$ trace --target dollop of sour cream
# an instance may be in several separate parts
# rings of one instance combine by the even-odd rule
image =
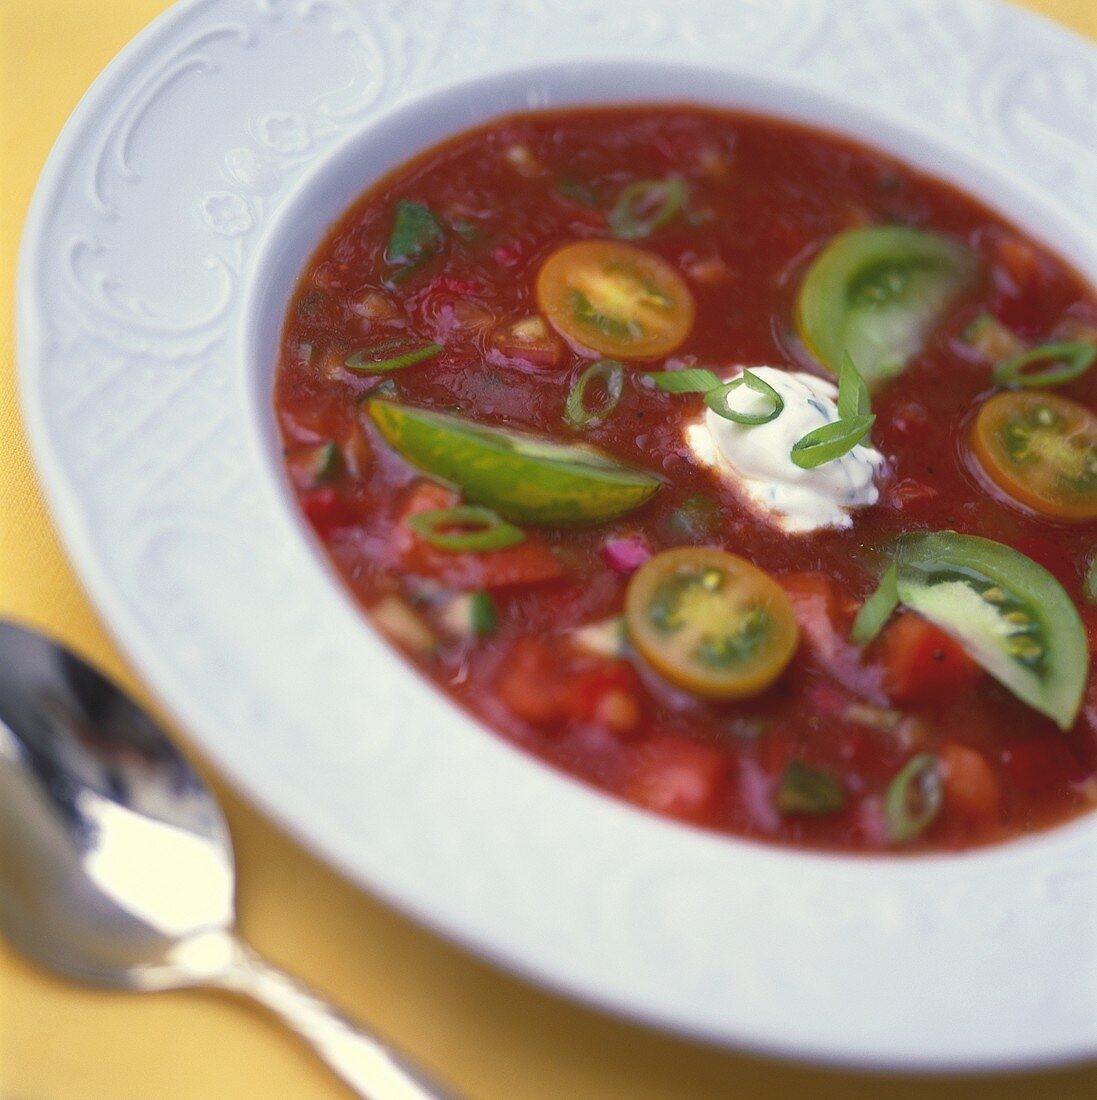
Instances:
[[[790,458],[793,445],[810,432],[837,419],[837,387],[829,381],[804,373],[763,366],[748,368],[780,394],[785,406],[779,416],[765,424],[746,426],[727,419],[707,408],[702,419],[686,427],[685,442],[699,461],[718,470],[727,481],[734,482],[763,518],[790,533],[805,533],[824,528],[845,528],[852,525],[852,510],[877,503],[879,493],[875,480],[886,464],[882,455],[870,446],[860,444],[838,458],[811,469],[801,469]],[[763,414],[773,408],[772,398],[741,385],[729,395],[729,408],[742,413]]]

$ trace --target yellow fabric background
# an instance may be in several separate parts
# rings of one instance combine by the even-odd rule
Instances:
[[[243,933],[259,949],[337,998],[354,1014],[383,1030],[465,1095],[486,1100],[686,1100],[804,1096],[858,1100],[907,1100],[931,1090],[926,1080],[861,1077],[786,1065],[706,1049],[609,1019],[517,982],[424,932],[327,871],[214,778],[237,843],[240,872],[239,908]],[[56,541],[29,464],[17,403],[11,341],[11,299],[18,235],[34,184],[51,144],[83,91],[119,49],[167,5],[166,0],[0,0],[0,614],[32,622],[69,641],[143,696],[88,604]],[[217,996],[196,993],[137,996],[73,988],[36,971],[0,944],[0,1100],[274,1100],[332,1100],[345,1094],[306,1053],[258,1012]],[[934,1082],[934,1096],[967,1100],[1018,1100],[1040,1094],[1058,1097],[1097,1096],[1097,1066],[1006,1078]],[[1097,39],[1097,0],[1028,0],[1026,5]]]

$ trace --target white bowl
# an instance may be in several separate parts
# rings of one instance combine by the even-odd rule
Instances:
[[[346,0],[198,0],[176,7],[120,57],[80,106],[48,163],[28,222],[19,285],[19,350],[27,423],[55,516],[76,564],[117,637],[206,753],[274,816],[354,880],[464,944],[545,984],[649,1022],[726,1044],[854,1065],[935,1069],[1023,1065],[1097,1055],[1097,817],[997,848],[953,856],[863,858],[812,854],[735,840],[658,819],[593,791],[527,757],[453,706],[372,633],[300,519],[283,477],[271,392],[278,340],[293,283],[330,225],[374,178],[436,141],[504,112],[571,103],[686,101],[726,105],[808,122],[860,138],[987,200],[1093,277],[1097,276],[1097,165],[1084,130],[1097,68],[1094,52],[1044,24],[982,2],[844,5],[687,1],[670,18],[654,0],[616,12],[593,0],[494,11],[431,0],[387,11]],[[437,35],[448,17],[448,52]]]

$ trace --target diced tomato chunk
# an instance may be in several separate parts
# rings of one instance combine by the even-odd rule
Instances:
[[[1026,794],[1036,794],[1062,784],[1079,781],[1085,777],[1086,769],[1063,737],[1053,736],[1025,741],[1004,749],[1002,753],[1002,764],[1015,786]]]
[[[304,493],[301,498],[302,507],[310,523],[319,535],[326,536],[337,529],[353,526],[358,520],[358,515],[352,504],[332,486],[322,486]]]
[[[979,829],[989,828],[1000,822],[1002,802],[1000,782],[992,767],[983,755],[975,750],[955,742],[949,742],[942,746],[938,753],[941,763],[941,774],[944,786],[944,806],[946,815]]]
[[[1051,267],[1034,245],[1013,235],[1000,235],[996,240],[991,276],[995,293],[992,304],[992,311],[1000,321],[1023,336],[1037,336],[1043,328],[1049,304],[1051,284]]]
[[[1003,282],[1008,281],[1009,288],[1018,293],[1022,293],[1033,286],[1040,278],[1040,266],[1038,254],[1031,244],[1015,235],[998,235],[995,244],[995,278]]]
[[[882,635],[880,643],[885,665],[885,690],[892,701],[911,704],[941,702],[955,698],[971,688],[983,675],[982,670],[957,642],[931,623],[910,612],[904,612],[895,618]]]
[[[412,531],[406,524],[407,518],[421,512],[455,507],[460,499],[456,492],[434,482],[423,480],[414,484],[398,507],[391,543],[393,555],[402,567],[412,572],[434,577],[448,586],[456,588],[498,588],[545,582],[563,576],[563,568],[549,546],[535,535],[528,535],[522,543],[504,549],[475,553],[452,552],[435,547]]]
[[[474,555],[461,555],[465,560],[461,563],[443,563],[440,571],[450,578],[450,582],[460,587],[479,587],[491,589],[542,583],[559,579],[564,575],[564,568],[549,546],[534,535],[528,535],[525,542],[505,549]]]
[[[718,799],[728,780],[728,760],[718,751],[681,737],[661,735],[645,743],[637,750],[632,769],[624,794],[631,801],[661,814],[687,821],[700,822],[712,815]]]
[[[639,723],[641,716],[640,704],[637,697],[640,689],[639,678],[631,665],[621,661],[603,663],[572,677],[569,683],[567,708],[570,716],[580,721],[598,724],[622,735],[633,732]]]
[[[907,511],[920,509],[934,501],[939,495],[938,490],[912,478],[904,478],[891,485],[887,491],[887,501],[889,506],[896,511]]]
[[[568,701],[567,684],[558,660],[547,645],[530,637],[523,637],[517,641],[507,657],[496,684],[499,700],[517,717],[538,726],[549,725],[564,717]]]

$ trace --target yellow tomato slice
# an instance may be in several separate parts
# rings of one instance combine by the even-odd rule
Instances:
[[[672,683],[701,696],[718,699],[736,699],[758,694],[770,686],[786,667],[798,645],[799,629],[789,597],[771,577],[740,557],[716,549],[689,547],[662,552],[647,561],[633,577],[626,592],[625,612],[630,638],[637,651],[654,669]]]
[[[680,275],[662,258],[631,245],[605,240],[574,242],[555,251],[544,263],[537,277],[536,294],[540,310],[561,335],[584,348],[615,358],[646,360],[667,355],[685,340],[693,324],[695,308],[691,293]]]
[[[1041,392],[1012,392],[995,395],[982,406],[973,424],[970,441],[973,452],[986,475],[1011,498],[1046,516],[1074,522],[1097,519],[1097,415],[1073,400]]]

